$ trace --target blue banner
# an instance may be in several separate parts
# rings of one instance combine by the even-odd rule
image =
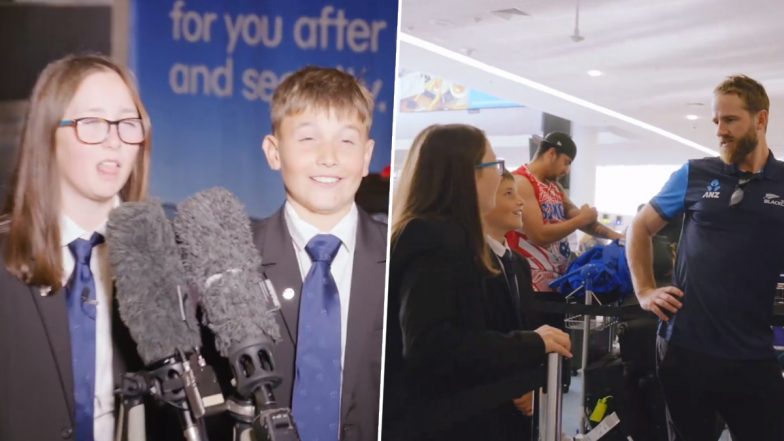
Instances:
[[[195,192],[216,185],[224,186],[239,196],[247,206],[250,216],[261,217],[272,214],[284,201],[284,189],[279,174],[269,169],[261,149],[262,138],[270,132],[269,104],[275,88],[287,74],[307,65],[337,67],[359,77],[377,98],[371,137],[376,141],[370,172],[379,172],[390,163],[397,18],[397,0],[288,1],[234,0],[221,1],[193,0],[183,1],[137,0],[132,3],[131,66],[137,76],[143,99],[150,112],[153,125],[153,150],[151,172],[151,194],[168,202],[177,202]]]

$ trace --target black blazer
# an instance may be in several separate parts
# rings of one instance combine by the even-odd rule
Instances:
[[[533,330],[533,312],[531,304],[534,294],[532,284],[532,279],[530,266],[526,259],[512,250],[511,255],[513,272],[517,282],[516,286],[517,292],[509,293],[508,285],[503,274],[496,277],[488,277],[485,282],[486,290],[485,312],[486,318],[492,329],[501,332],[508,332],[516,330]],[[497,258],[499,270],[501,265]]]
[[[487,316],[488,298],[487,275],[479,267],[469,249],[465,229],[450,221],[412,220],[399,236],[391,252],[386,363],[383,439],[474,440],[481,439],[496,440],[515,439],[499,422],[499,407],[507,405],[542,381],[539,368],[546,359],[543,340],[535,333],[515,331],[502,333],[494,329]]]
[[[530,266],[526,260],[515,252],[511,251],[512,272],[515,276],[516,283],[511,290],[503,273],[495,277],[486,277],[485,282],[485,288],[483,305],[488,329],[504,333],[523,330],[533,330],[528,324],[531,316],[530,304],[533,294]],[[510,401],[500,404],[496,410],[496,419],[499,433],[503,433],[504,439],[523,441],[532,439],[532,418],[523,414]],[[499,271],[501,266],[500,261],[495,256]]]
[[[341,441],[361,440],[366,441],[376,440],[378,431],[378,411],[380,392],[381,349],[382,345],[387,225],[376,221],[360,208],[359,216],[353,267],[343,375],[341,410]],[[282,207],[272,216],[253,224],[254,239],[262,257],[263,270],[273,283],[280,298],[285,323],[279,319],[284,340],[273,348],[273,357],[277,370],[283,377],[282,383],[275,391],[277,400],[284,406],[290,406],[294,375],[300,294],[303,282]],[[289,301],[280,295],[288,288],[292,289],[295,295]],[[286,328],[291,335],[290,340]]]
[[[11,275],[5,268],[5,261],[0,252],[0,355],[0,440],[9,441],[73,439],[74,412],[73,393],[73,379],[69,328],[64,289],[50,295],[42,296],[39,288],[27,285]],[[117,302],[113,302],[112,328],[114,377],[116,386],[123,372],[141,370],[143,365],[128,331],[118,316]],[[165,434],[153,415],[147,418],[147,427],[157,432],[148,431],[148,439],[167,439],[176,427],[176,421],[172,420],[172,425],[166,424]],[[5,231],[0,231],[0,250],[4,249]],[[116,397],[115,402],[118,408],[121,400]]]

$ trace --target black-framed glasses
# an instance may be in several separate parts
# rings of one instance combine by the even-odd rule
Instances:
[[[70,120],[61,120],[58,127],[74,127],[78,139],[85,144],[99,144],[104,142],[108,138],[111,126],[113,125],[117,126],[117,132],[121,141],[127,144],[139,144],[143,142],[145,136],[143,123],[141,118],[128,118],[112,121],[98,117],[86,117]]]
[[[480,163],[475,165],[475,169],[479,170],[483,168],[491,167],[495,168],[498,174],[502,175],[505,169],[505,160],[500,159],[495,161],[487,162]]]
[[[754,179],[751,177],[744,177],[740,178],[730,198],[729,207],[735,207],[740,204],[744,197],[744,187]]]

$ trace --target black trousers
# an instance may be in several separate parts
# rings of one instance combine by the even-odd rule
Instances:
[[[716,441],[721,433],[721,426],[716,426],[720,416],[726,423],[734,441],[784,441],[784,380],[780,369],[774,359],[766,360],[730,360],[713,357],[709,355],[668,344],[663,338],[657,336],[657,371],[667,405],[670,441]]]

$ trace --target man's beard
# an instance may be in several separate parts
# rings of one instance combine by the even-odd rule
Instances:
[[[721,156],[725,163],[732,164],[738,164],[744,160],[756,147],[758,144],[758,138],[755,130],[752,128],[751,130],[741,137],[727,143],[721,146]],[[723,141],[727,139],[724,137]]]

